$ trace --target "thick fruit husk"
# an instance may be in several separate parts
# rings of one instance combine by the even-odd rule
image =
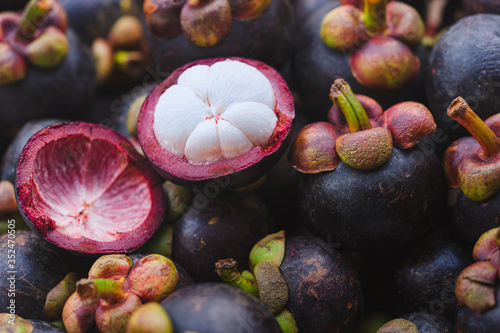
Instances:
[[[165,80],[158,85],[149,95],[142,106],[138,124],[138,137],[145,154],[160,175],[170,181],[179,185],[199,188],[216,187],[218,191],[240,188],[257,180],[272,168],[285,151],[292,137],[294,114],[294,101],[286,82],[276,70],[261,62],[248,59],[231,57],[206,59],[190,63],[177,69]],[[167,152],[158,142],[153,131],[154,113],[158,100],[165,90],[177,82],[178,77],[188,68],[197,65],[210,65],[226,59],[238,60],[256,68],[268,78],[272,86],[277,100],[276,113],[278,121],[269,143],[265,147],[257,146],[251,149],[246,153],[236,158],[230,159],[223,159],[215,163],[205,165],[191,164],[185,158]]]
[[[65,249],[79,253],[97,254],[130,252],[143,244],[159,227],[165,214],[165,210],[162,181],[149,165],[146,159],[139,154],[128,140],[119,133],[101,125],[79,122],[72,122],[54,125],[40,130],[27,142],[20,157],[17,169],[16,188],[16,196],[19,208],[27,224],[45,239]],[[116,206],[108,207],[106,212],[122,212],[132,205],[136,208],[130,220],[124,221],[120,215],[116,221],[104,213],[108,224],[102,232],[85,229],[96,219],[102,218],[99,204],[103,198],[115,200]],[[46,181],[47,174],[51,174],[61,182],[68,181],[81,191],[71,198],[71,193],[66,193],[65,201],[54,195],[54,191],[59,191],[57,185]],[[60,230],[56,220],[72,218],[82,224],[77,231],[64,229]],[[97,167],[95,159],[100,157],[108,168],[99,167],[101,174],[96,174]],[[133,189],[127,185],[123,186],[125,182],[137,184]],[[65,213],[64,209],[83,209],[78,212],[69,211]],[[46,200],[60,206],[47,206]],[[105,181],[109,182],[106,187],[100,183]],[[102,191],[101,195],[95,196],[96,191]],[[81,204],[82,199],[90,201]],[[48,157],[52,163],[46,163]],[[128,209],[128,215],[133,213]]]

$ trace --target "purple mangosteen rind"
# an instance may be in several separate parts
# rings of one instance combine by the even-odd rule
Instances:
[[[130,252],[141,246],[160,226],[165,213],[164,198],[161,179],[152,169],[146,159],[141,156],[127,139],[121,134],[104,126],[82,122],[66,122],[49,126],[40,130],[31,137],[26,144],[20,156],[16,172],[16,197],[20,213],[30,228],[46,240],[60,247],[77,254],[97,254]],[[90,141],[97,139],[102,139],[111,144],[122,154],[126,157],[127,167],[131,166],[141,173],[143,180],[147,185],[151,200],[151,208],[148,216],[143,219],[139,227],[124,233],[116,232],[116,239],[110,242],[105,242],[84,237],[78,239],[56,232],[57,224],[53,219],[35,205],[33,199],[33,191],[37,186],[34,179],[34,166],[38,153],[45,145],[61,138],[62,135],[66,138],[79,136]]]
[[[215,58],[199,60],[185,65],[177,69],[165,80],[156,86],[146,99],[139,114],[138,129],[139,141],[146,156],[151,162],[157,172],[165,179],[182,186],[195,187],[201,187],[216,182],[223,189],[236,189],[256,181],[270,170],[285,152],[292,138],[294,121],[294,99],[283,77],[273,68],[257,60],[235,57]],[[278,119],[277,123],[269,143],[263,147],[259,146],[254,147],[241,156],[231,159],[224,159],[208,165],[199,165],[189,163],[186,158],[169,153],[159,144],[152,129],[154,121],[154,111],[160,97],[169,87],[177,83],[177,79],[185,70],[196,65],[210,65],[227,59],[240,61],[256,68],[269,79],[275,94],[277,103],[274,111]]]

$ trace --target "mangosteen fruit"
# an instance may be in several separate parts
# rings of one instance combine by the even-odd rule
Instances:
[[[500,228],[496,227],[487,231],[479,238],[474,247],[473,251],[474,263],[466,267],[460,274],[456,281],[455,292],[458,304],[456,312],[455,322],[458,331],[463,333],[472,332],[477,333],[496,332],[500,330],[500,307],[498,302],[500,295],[500,285],[499,281],[500,267]]]
[[[309,124],[299,132],[292,145],[289,156],[291,162],[298,171],[298,203],[304,224],[326,241],[338,244],[343,250],[372,251],[385,251],[392,250],[423,235],[433,224],[444,202],[444,182],[441,164],[434,151],[425,150],[423,139],[434,130],[436,126],[428,109],[422,104],[415,102],[401,102],[383,112],[379,104],[367,96],[355,95],[347,82],[338,78],[331,87],[331,98],[335,104],[329,114],[329,122],[317,122]]]
[[[291,139],[294,120],[294,100],[286,83],[278,72],[264,63],[254,60],[239,58],[212,58],[190,63],[176,70],[165,80],[155,87],[143,103],[139,116],[137,128],[139,141],[146,156],[161,176],[172,182],[183,186],[203,188],[214,186],[219,189],[236,189],[254,182],[267,173],[285,151]]]
[[[23,148],[17,168],[16,189],[16,196],[19,208],[26,223],[46,240],[64,249],[78,253],[97,254],[133,251],[140,246],[159,228],[165,213],[165,204],[161,178],[153,170],[146,159],[140,155],[128,140],[117,132],[105,126],[81,122],[68,122],[47,127],[34,134]]]
[[[218,281],[218,277],[214,270],[214,264],[219,260],[232,257],[246,264],[249,252],[257,241],[273,230],[273,224],[266,206],[256,194],[250,191],[236,192],[221,193],[215,196],[209,192],[195,194],[192,204],[180,218],[173,222],[172,229],[172,243],[171,258],[182,266],[196,282],[209,281]]]
[[[226,0],[146,0],[143,5],[143,9],[147,24],[146,33],[146,40],[154,61],[164,70],[171,72],[187,63],[206,58],[225,57],[244,57],[261,61],[279,70],[285,65],[293,51],[293,35],[294,21],[293,8],[289,0],[258,0],[254,1]]]
[[[471,15],[481,13],[500,14],[500,1],[496,0],[462,0],[462,5],[464,9],[466,15]]]
[[[30,0],[22,13],[5,12],[0,14],[0,46],[1,52],[0,67],[2,71],[0,78],[0,98],[2,102],[0,108],[0,130],[7,136],[12,137],[23,124],[30,119],[59,117],[73,119],[80,119],[92,101],[95,91],[95,76],[94,62],[89,49],[68,26],[65,13],[58,0]]]
[[[393,333],[397,332],[406,333],[453,333],[457,332],[454,326],[453,321],[445,317],[435,314],[423,312],[413,312],[392,320],[381,327],[377,331],[377,333]]]
[[[146,255],[133,262],[132,258],[122,254],[103,255],[96,260],[89,271],[88,278],[79,280],[76,284],[76,291],[69,297],[64,306],[62,314],[63,323],[68,333],[77,332],[85,332],[96,324],[100,332],[125,332],[131,315],[136,310],[144,303],[158,302],[175,290],[179,280],[179,276],[175,264],[169,259],[163,256],[155,254]]]
[[[443,228],[439,228],[426,235],[420,240],[398,255],[394,263],[392,290],[394,294],[394,307],[398,307],[398,312],[402,314],[416,311],[439,315],[453,321],[457,303],[455,292],[455,283],[460,272],[473,262],[469,245],[456,235]]]
[[[295,89],[306,107],[306,113],[315,121],[325,121],[331,105],[327,95],[331,84],[336,79],[341,78],[345,80],[359,93],[376,99],[385,108],[404,101],[425,102],[425,47],[420,43],[424,33],[424,23],[417,11],[411,6],[402,2],[381,0],[373,1],[365,0],[364,11],[355,6],[334,1],[320,7],[313,11],[297,32],[292,75]]]
[[[53,324],[42,320],[30,319],[25,319],[15,314],[4,313],[0,313],[0,332],[11,332],[16,333],[20,332],[33,333],[62,333],[66,332],[64,329]]]
[[[456,140],[446,149],[443,159],[443,164],[448,184],[448,203],[451,208],[451,217],[461,234],[473,245],[484,232],[499,225],[500,201],[500,180],[499,176],[500,168],[500,113],[491,116],[483,122],[480,117],[471,107],[465,99],[457,96],[448,107],[447,113],[451,120],[455,120],[469,131],[472,136],[467,136]]]
[[[176,291],[165,298],[160,302],[172,321],[174,332],[196,331],[201,332],[260,332],[264,333],[271,332],[281,333],[279,325],[271,312],[255,297],[239,289],[220,282],[203,282]]]
[[[429,67],[427,71],[426,89],[429,108],[433,115],[438,126],[446,132],[448,139],[445,143],[445,148],[458,138],[468,135],[466,130],[447,116],[446,110],[453,100],[460,96],[467,101],[481,119],[485,119],[496,113],[500,106],[500,99],[497,92],[500,84],[500,74],[496,69],[500,59],[500,55],[496,51],[500,44],[500,37],[495,32],[500,26],[500,16],[493,14],[476,14],[461,19],[448,28],[432,49],[429,61]]]
[[[216,270],[223,281],[258,297],[276,317],[284,332],[349,332],[354,331],[360,323],[364,310],[364,298],[357,273],[341,255],[340,253],[318,238],[307,236],[294,236],[286,239],[284,230],[268,235],[255,244],[249,255],[249,270],[239,271],[238,262],[231,258],[216,262]]]
[[[60,282],[70,270],[67,256],[57,247],[47,242],[30,230],[17,230],[15,228],[0,237],[0,257],[5,264],[4,268],[0,273],[0,277],[3,282],[0,291],[0,302],[2,309],[10,314],[14,314],[24,318],[45,320],[43,309],[46,297],[50,290]]]

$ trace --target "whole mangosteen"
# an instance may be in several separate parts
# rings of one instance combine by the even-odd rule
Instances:
[[[0,258],[5,264],[4,268],[0,273],[0,277],[3,282],[0,291],[0,303],[3,309],[10,314],[14,314],[24,318],[45,320],[43,309],[46,297],[49,291],[61,281],[70,270],[68,258],[60,249],[47,242],[31,231],[12,228],[9,232],[0,237]],[[15,221],[11,224],[15,226]]]
[[[496,51],[500,44],[500,36],[494,33],[500,26],[500,15],[490,14],[478,14],[465,17],[461,19],[448,28],[432,49],[428,66],[426,88],[429,108],[433,115],[438,126],[446,132],[448,139],[445,143],[445,148],[455,140],[468,134],[466,130],[447,116],[446,110],[453,100],[459,96],[466,100],[481,119],[486,119],[495,113],[500,107],[500,100],[498,92],[500,81],[500,74],[496,69],[500,59],[500,55]]]
[[[219,260],[231,257],[245,263],[251,249],[257,241],[273,230],[273,224],[267,208],[258,196],[250,191],[236,192],[221,193],[212,198],[212,193],[196,193],[191,205],[183,215],[172,224],[172,259],[180,264],[196,282],[219,280],[214,270],[214,264]]]
[[[30,0],[22,13],[5,12],[0,14],[0,53],[2,57],[0,61],[1,72],[0,79],[0,130],[8,136],[12,136],[29,119],[57,117],[73,119],[81,119],[92,101],[95,90],[95,71],[93,59],[89,50],[68,26],[64,10],[57,0]]]
[[[153,59],[163,70],[172,71],[187,63],[206,58],[225,57],[244,57],[261,61],[279,70],[289,60],[293,50],[293,27],[294,21],[293,8],[289,0],[261,0],[251,1],[229,0],[145,0],[143,8],[147,24],[146,34],[148,46],[151,51]]]
[[[275,315],[284,332],[352,332],[357,328],[364,311],[364,299],[357,273],[341,255],[338,251],[330,247],[323,241],[318,238],[306,236],[296,236],[285,239],[284,230],[268,235],[255,244],[249,256],[250,270],[239,271],[238,262],[231,258],[216,262],[216,271],[221,279],[232,286],[242,289],[258,297]]]
[[[129,252],[139,247],[159,228],[165,213],[165,203],[161,179],[125,137],[110,128],[100,125],[81,122],[70,122],[50,126],[38,131],[26,144],[21,154],[17,168],[16,193],[19,208],[27,224],[45,239],[65,249],[79,253],[97,254],[123,252]]]
[[[433,224],[444,203],[444,181],[440,162],[434,151],[427,151],[421,142],[436,126],[429,111],[424,105],[414,102],[401,102],[383,112],[381,105],[365,95],[355,95],[345,80],[337,79],[332,86],[330,95],[335,104],[329,114],[329,122],[315,122],[304,127],[294,140],[289,156],[291,162],[300,173],[298,177],[298,203],[304,224],[326,241],[336,243],[346,250],[371,251],[392,250],[423,235]]]
[[[242,331],[267,333],[268,332],[281,333],[279,325],[271,312],[255,297],[243,291],[223,283],[205,282],[186,287],[176,291],[162,300],[161,304],[171,319],[175,332],[197,331],[210,332],[237,332]]]
[[[285,151],[292,137],[294,116],[294,100],[286,83],[278,72],[262,62],[240,58],[212,58],[191,63],[179,68],[153,89],[142,105],[137,128],[139,140],[145,154],[162,177],[174,183],[184,186],[203,188],[214,186],[226,190],[239,188],[250,184],[260,178],[271,169]]]
[[[456,140],[445,151],[443,161],[444,168],[448,185],[448,204],[451,208],[451,219],[465,239],[473,245],[483,233],[492,228],[499,226],[500,206],[500,114],[494,114],[484,121],[480,117],[469,105],[467,101],[461,97],[456,97],[447,109],[447,114],[451,119],[456,121],[469,131],[472,136],[466,136]]]
[[[329,2],[313,11],[297,31],[292,75],[295,88],[306,108],[306,112],[313,120],[325,121],[331,105],[327,95],[331,84],[336,79],[341,78],[345,80],[359,93],[375,99],[385,108],[404,101],[425,102],[424,86],[426,61],[424,48],[421,43],[424,32],[424,22],[416,10],[411,6],[402,2],[381,0],[373,1],[365,0],[364,10],[351,4],[342,4],[338,1]]]

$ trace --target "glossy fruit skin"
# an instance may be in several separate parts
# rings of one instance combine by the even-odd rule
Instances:
[[[302,25],[302,28],[298,31],[295,46],[295,54],[292,71],[292,76],[294,87],[303,103],[307,114],[312,120],[325,121],[332,104],[328,94],[331,86],[335,79],[341,78],[347,81],[356,94],[366,95],[376,100],[385,109],[399,102],[408,101],[425,102],[425,96],[424,88],[426,60],[424,46],[419,46],[411,50],[420,60],[421,68],[417,78],[396,92],[382,92],[367,88],[360,84],[353,76],[349,65],[350,53],[344,54],[334,51],[324,44],[319,33],[322,20],[326,13],[340,5],[337,0],[315,10]]]
[[[87,43],[91,44],[95,38],[102,37],[106,37],[112,26],[119,18],[125,15],[130,15],[142,18],[142,13],[140,5],[135,1],[105,0],[96,0],[74,1],[69,0],[65,1],[60,1],[66,11],[70,27]]]
[[[423,312],[413,312],[400,317],[410,321],[416,325],[419,333],[452,333],[456,332],[453,321],[442,316],[434,314]]]
[[[221,193],[214,198],[210,198],[200,192],[195,195],[192,206],[186,211],[182,217],[175,221],[173,226],[172,259],[180,264],[196,282],[209,281],[221,281],[214,270],[216,262],[221,259],[232,258],[240,263],[242,269],[247,268],[248,254],[256,242],[272,231],[272,221],[266,207],[256,194],[249,192]]]
[[[6,131],[21,126],[26,122],[32,119],[47,118],[55,118],[82,119],[93,99],[95,94],[96,74],[94,67],[94,62],[89,49],[80,40],[70,28],[68,31],[69,51],[64,61],[57,67],[49,71],[29,66],[26,78],[20,81],[0,86],[0,131]]]
[[[244,332],[277,333],[282,331],[271,312],[255,297],[239,289],[220,282],[205,282],[186,287],[173,293],[162,300],[161,304],[171,318],[175,332],[193,331],[210,333],[225,332]]]
[[[458,306],[456,313],[456,326],[459,333],[487,333],[500,331],[500,305],[498,301],[500,298],[500,288],[497,282],[496,287],[496,298],[497,302],[494,307],[480,314],[471,309],[466,306]]]
[[[154,88],[144,102],[140,111],[137,131],[140,144],[146,156],[150,161],[157,172],[164,178],[178,185],[195,188],[203,192],[215,187],[217,191],[226,190],[234,190],[248,185],[264,176],[276,163],[285,152],[291,140],[294,126],[295,109],[293,97],[287,84],[281,75],[273,68],[262,62],[251,59],[235,57],[204,59],[190,63],[178,68]],[[187,162],[186,158],[168,153],[158,142],[153,132],[154,111],[160,97],[166,89],[177,83],[177,79],[185,70],[196,65],[210,65],[227,59],[239,61],[256,68],[268,78],[274,90],[277,102],[276,111],[278,122],[271,142],[263,149],[255,147],[246,153],[238,157],[206,165],[195,165]]]
[[[423,235],[432,225],[444,203],[445,187],[440,161],[434,153],[423,153],[420,149],[422,142],[409,149],[403,150],[394,147],[389,160],[376,169],[368,171],[355,170],[342,162],[335,170],[316,174],[299,174],[299,195],[298,200],[304,224],[321,237],[329,242],[339,244],[342,249],[365,251],[383,251],[392,250]]]
[[[473,201],[466,197],[464,193],[459,189],[452,189],[448,201],[450,205],[450,214],[457,228],[461,234],[470,244],[474,244],[483,233],[493,228],[500,226],[500,193],[497,193],[488,199],[483,201]]]
[[[5,264],[5,269],[0,272],[0,277],[3,282],[0,289],[0,304],[5,310],[10,304],[11,299],[15,299],[15,313],[23,318],[45,320],[43,310],[46,296],[48,292],[62,280],[70,270],[68,258],[56,247],[47,242],[33,232],[25,230],[16,230],[15,237],[15,248],[9,247],[9,238],[12,242],[12,234],[5,234],[0,237],[0,258]],[[9,295],[10,281],[6,279],[15,276],[14,290],[15,288],[15,296]],[[8,260],[13,253],[15,254],[15,264],[13,269],[7,269]],[[15,273],[9,273],[9,271],[15,271]]]
[[[394,270],[391,276],[394,280],[391,289],[395,291],[393,306],[398,309],[398,313],[403,312],[407,313],[417,311],[424,311],[453,320],[457,303],[455,295],[455,287],[456,279],[463,269],[473,263],[470,246],[466,243],[456,234],[448,232],[443,229],[437,229],[432,231],[417,242],[410,246],[402,253],[396,256],[392,266]]]
[[[430,109],[439,128],[443,129],[448,136],[448,140],[443,144],[447,147],[457,138],[469,135],[466,129],[446,115],[446,111],[452,100],[459,96],[463,97],[481,119],[486,119],[498,111],[500,107],[500,96],[497,92],[500,82],[500,73],[496,69],[500,59],[500,55],[497,51],[500,46],[500,36],[493,32],[500,30],[500,16],[492,14],[479,14],[465,17],[458,21],[448,28],[433,48],[430,56],[426,82],[426,93]]]
[[[268,8],[259,18],[250,20],[232,20],[231,29],[227,37],[217,44],[211,47],[199,47],[193,44],[182,35],[170,40],[162,39],[155,36],[145,27],[147,43],[155,63],[159,65],[161,69],[170,72],[187,63],[201,59],[207,58],[236,56],[259,60],[279,70],[289,60],[293,50],[293,27],[294,21],[293,8],[289,0],[273,0]]]
[[[52,118],[50,119],[42,119],[29,121],[23,125],[9,144],[2,158],[0,166],[1,175],[0,180],[7,180],[14,184],[16,177],[16,170],[19,157],[26,143],[30,138],[34,134],[43,128],[51,125],[68,121],[63,119]]]
[[[349,265],[339,252],[317,238],[302,236],[287,238],[285,245],[285,255],[279,269],[288,286],[289,292],[289,300],[286,307],[292,314],[297,324],[299,331],[312,332],[353,332],[361,320],[364,310],[364,300],[357,274]]]

